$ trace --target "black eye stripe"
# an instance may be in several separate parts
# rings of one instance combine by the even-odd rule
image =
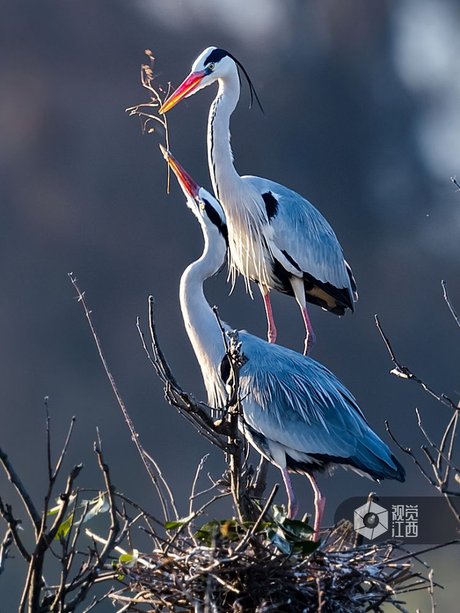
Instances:
[[[217,48],[219,49],[214,49],[209,55],[205,61],[204,64],[206,66],[211,63],[215,63],[219,61],[224,57],[229,56],[229,54],[226,50]]]
[[[204,62],[205,67],[211,63],[216,63],[220,61],[223,57],[229,57],[236,63],[238,67],[243,73],[248,83],[250,92],[250,108],[252,107],[254,99],[256,100],[263,114],[264,112],[263,108],[257,93],[253,84],[246,70],[239,60],[234,56],[230,53],[224,49],[216,48],[210,53]],[[239,77],[241,82],[240,72],[238,72]],[[211,74],[211,71],[207,70],[208,74]]]

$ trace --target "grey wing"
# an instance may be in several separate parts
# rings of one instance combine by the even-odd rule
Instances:
[[[249,427],[270,441],[283,446],[294,460],[301,458],[303,454],[316,455],[328,461],[348,464],[376,478],[392,477],[397,479],[399,468],[387,445],[372,431],[352,395],[342,383],[326,368],[312,359],[282,347],[271,345],[267,348],[268,343],[249,335],[243,341],[244,352],[248,354],[248,360],[241,370],[240,377],[241,392],[243,399],[244,419]]]
[[[312,204],[295,192],[275,182],[258,177],[243,176],[261,195],[266,206],[270,229],[267,237],[267,241],[274,256],[292,275],[300,276],[305,272],[322,283],[329,283],[337,288],[347,288],[354,300],[356,300],[355,283],[350,268],[344,259],[343,250],[330,224]]]

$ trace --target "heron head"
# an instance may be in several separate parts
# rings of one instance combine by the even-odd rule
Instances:
[[[253,85],[248,74],[242,64],[231,54],[227,51],[223,49],[211,46],[205,49],[198,57],[193,64],[190,73],[174,92],[168,97],[159,110],[160,113],[165,113],[171,109],[181,100],[192,95],[211,84],[220,79],[224,79],[232,74],[239,74],[238,69],[242,70],[248,82],[251,94],[251,105],[254,95],[260,106],[261,106]]]
[[[226,243],[228,243],[228,235],[225,214],[219,202],[204,188],[198,185],[182,166],[172,155],[170,152],[160,145],[160,148],[165,159],[173,171],[182,190],[186,198],[187,204],[197,218],[200,223],[208,233],[216,232],[224,238]]]

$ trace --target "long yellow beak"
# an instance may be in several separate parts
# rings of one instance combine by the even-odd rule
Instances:
[[[204,70],[199,72],[191,72],[186,78],[171,95],[167,99],[159,109],[159,113],[163,114],[167,112],[177,104],[181,100],[188,95],[192,93],[195,88],[202,80],[206,73]]]
[[[160,144],[161,151],[165,159],[174,173],[186,197],[197,198],[200,187],[165,147]]]

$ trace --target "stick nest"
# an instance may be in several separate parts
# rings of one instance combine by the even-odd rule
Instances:
[[[427,587],[429,580],[413,570],[411,557],[391,542],[355,546],[352,542],[355,535],[349,522],[343,522],[330,532],[323,545],[311,554],[296,552],[289,554],[283,553],[272,543],[268,543],[262,534],[254,534],[242,547],[242,540],[233,540],[220,535],[215,537],[211,545],[193,544],[190,538],[182,537],[176,539],[170,551],[159,550],[150,555],[140,556],[132,567],[123,569],[132,596],[119,592],[110,596],[119,603],[131,604],[133,611],[255,611],[259,613],[273,611],[320,611],[324,613],[347,613],[351,611],[383,611],[382,606],[391,602],[397,610],[405,611],[401,593]]]

